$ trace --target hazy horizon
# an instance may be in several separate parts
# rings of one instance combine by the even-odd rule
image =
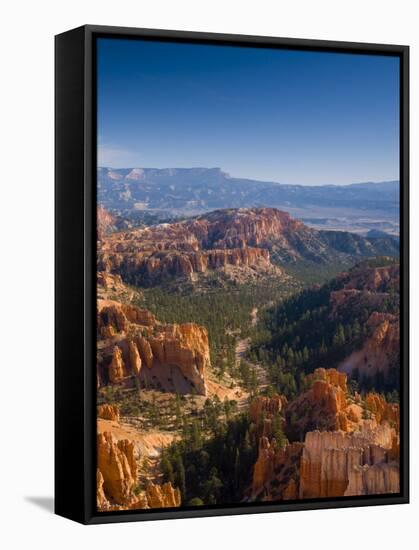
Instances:
[[[338,185],[399,180],[399,61],[397,57],[228,46],[100,38],[98,42],[98,165],[115,168],[152,166],[158,169],[181,166],[192,168],[219,166],[232,177],[303,186]]]
[[[380,184],[396,182],[399,183],[399,178],[376,181],[359,181],[342,184],[324,183],[326,184],[314,184],[310,185],[303,183],[290,183],[282,181],[267,180],[263,180],[259,178],[255,178],[255,179],[247,177],[237,176],[226,171],[222,167],[216,166],[210,166],[206,167],[202,166],[191,167],[183,166],[165,166],[161,167],[151,166],[122,166],[98,165],[98,170],[102,169],[115,170],[136,170],[140,169],[143,170],[190,170],[194,169],[211,170],[219,170],[228,176],[228,178],[235,179],[241,179],[263,184],[265,183],[276,184],[283,186],[287,186],[316,187],[335,186],[339,187],[344,186],[371,184]]]

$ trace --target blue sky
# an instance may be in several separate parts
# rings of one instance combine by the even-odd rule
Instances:
[[[397,57],[202,45],[102,38],[98,40],[98,162],[100,166],[123,167],[220,167],[233,176],[305,185],[338,184],[399,179],[399,61]]]

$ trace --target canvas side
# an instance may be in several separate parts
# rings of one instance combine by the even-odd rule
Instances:
[[[77,521],[84,521],[84,375],[84,216],[84,27],[56,36],[55,41],[55,513]]]

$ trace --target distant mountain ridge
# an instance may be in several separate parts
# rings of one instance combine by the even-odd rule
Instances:
[[[340,186],[336,185],[312,186],[282,184],[274,182],[232,177],[219,168],[113,168],[99,167],[98,172],[98,203],[109,210],[161,210],[185,215],[198,213],[223,208],[243,208],[268,206],[286,208],[302,208],[319,207],[369,210],[397,215],[399,208],[399,182],[395,181],[358,183]]]

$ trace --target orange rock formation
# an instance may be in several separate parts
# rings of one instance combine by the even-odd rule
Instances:
[[[307,382],[312,385],[310,389],[288,404],[286,408],[287,431],[302,437],[306,432],[317,428],[325,430],[347,430],[350,419],[353,415],[348,412],[346,377],[345,373],[340,373],[335,369],[327,369],[319,368],[311,375],[307,376]]]
[[[400,267],[397,263],[389,266],[377,268],[361,266],[338,277],[344,287],[339,290],[331,292],[330,298],[333,318],[349,311],[358,311],[365,308],[372,311],[367,322],[368,336],[365,340],[361,349],[354,351],[342,361],[338,368],[339,371],[349,374],[356,368],[359,373],[360,379],[374,377],[378,372],[387,380],[392,374],[391,369],[399,363],[400,339],[400,323],[399,316],[384,311],[386,302],[390,301],[396,305],[399,298],[400,284]]]
[[[270,416],[278,413],[282,410],[284,401],[286,403],[286,398],[279,395],[275,395],[274,397],[268,397],[258,396],[251,402],[249,410],[249,415],[252,422],[257,423],[259,422],[263,415]]]
[[[261,209],[243,209],[235,211],[219,211],[187,221],[160,225],[118,233],[114,233],[103,239],[99,253],[99,270],[117,273],[125,280],[139,284],[155,284],[174,277],[193,278],[194,274],[203,274],[210,270],[226,270],[230,267],[239,268],[244,276],[257,273],[280,275],[282,271],[270,263],[269,245],[272,239],[281,241],[287,247],[288,240],[295,229],[311,231],[300,222],[292,219],[287,213],[275,209],[263,208]]]
[[[98,239],[101,239],[107,234],[114,230],[116,220],[114,216],[102,206],[98,206],[97,211],[97,233]]]
[[[119,409],[117,405],[104,404],[98,406],[97,411],[97,416],[104,419],[119,422],[120,418],[119,411]]]
[[[375,493],[398,492],[399,482],[394,473],[399,468],[396,463],[389,463],[389,453],[397,436],[395,430],[387,424],[366,427],[359,432],[345,433],[341,431],[335,432],[308,432],[305,439],[300,468],[300,498],[335,497],[344,496],[348,490],[348,494],[371,494],[371,484],[375,483]],[[387,471],[391,473],[391,481],[387,480]],[[381,486],[377,480],[380,476],[382,472],[382,481]],[[376,481],[372,482],[373,477]]]
[[[256,426],[258,435],[260,436],[271,437],[273,428],[273,419],[280,414],[287,402],[286,396],[276,395],[275,396],[269,397],[258,396],[250,403],[249,414],[251,420]]]
[[[148,484],[146,491],[147,500],[149,508],[157,508],[176,507],[180,506],[181,502],[181,494],[179,488],[173,488],[170,482],[168,482],[161,485],[157,485],[153,483]]]
[[[377,422],[380,423],[387,421],[390,425],[395,427],[399,432],[400,420],[400,408],[398,403],[387,403],[383,396],[372,392],[370,392],[365,396],[365,401],[367,408],[374,416]]]
[[[370,316],[367,323],[371,333],[360,350],[355,351],[339,365],[339,370],[350,374],[354,369],[358,369],[360,376],[374,376],[378,371],[388,377],[391,366],[394,364],[400,349],[400,325],[399,316],[386,313],[373,312]]]
[[[104,432],[97,435],[97,466],[99,471],[103,478],[102,489],[108,501],[118,504],[128,502],[132,496],[132,492],[137,480],[137,466],[136,459],[134,455],[134,445],[127,440],[122,440],[116,441],[110,433]]]
[[[333,369],[318,369],[306,379],[312,387],[284,407],[287,424],[292,421],[295,425],[288,432],[304,439],[303,443],[296,442],[279,447],[267,432],[259,439],[259,453],[254,467],[251,496],[260,500],[334,497],[354,495],[394,493],[399,492],[399,406],[395,403],[387,403],[383,396],[371,392],[363,398],[359,395],[352,397],[348,394],[346,375]],[[251,419],[257,424],[259,417],[282,410],[277,399],[259,398],[251,405]],[[364,409],[368,414],[365,419]]]
[[[348,485],[343,495],[346,496],[398,493],[400,490],[400,480],[399,465],[395,463],[385,463],[359,466],[355,466],[350,470],[348,478]]]
[[[104,484],[104,479],[101,471],[97,468],[96,481],[96,503],[98,509],[104,511],[110,508],[110,504],[105,494],[103,486]]]
[[[299,472],[299,462],[303,447],[302,443],[296,442],[288,444],[283,447],[278,447],[274,439],[270,442],[267,437],[262,436],[259,441],[259,451],[257,460],[254,466],[251,492],[253,497],[257,497],[264,500],[277,500],[298,498],[297,492]]]
[[[127,378],[135,376],[149,385],[156,385],[162,389],[187,393],[193,390],[204,396],[207,391],[205,374],[210,365],[208,334],[205,328],[193,323],[167,325],[159,323],[149,311],[138,307],[109,300],[98,300],[98,332],[100,339],[98,343],[99,354],[98,365],[99,384],[114,383],[121,383]]]
[[[116,440],[110,432],[104,432],[97,435],[97,507],[101,510],[140,509],[155,508],[178,507],[181,503],[181,495],[179,489],[174,487],[169,483],[158,485],[151,482],[147,485],[145,492],[133,492],[137,484],[138,470],[137,458],[135,454],[133,441],[125,440]]]

